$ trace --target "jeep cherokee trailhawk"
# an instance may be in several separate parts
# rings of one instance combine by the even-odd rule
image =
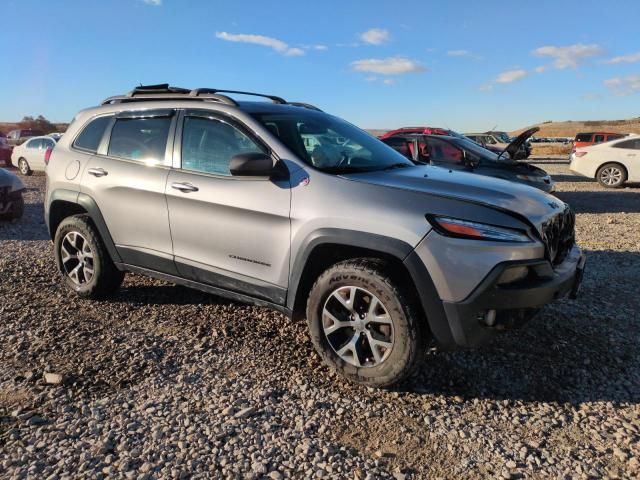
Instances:
[[[307,319],[313,344],[325,361],[349,379],[372,386],[388,386],[409,375],[432,338],[445,348],[476,346],[497,331],[530,318],[540,307],[559,297],[577,292],[585,259],[574,242],[574,215],[561,200],[528,186],[433,166],[417,166],[369,134],[308,104],[290,103],[276,96],[210,89],[190,90],[158,85],[137,88],[128,94],[107,99],[101,106],[80,111],[50,156],[47,169],[46,220],[54,243],[56,260],[65,283],[79,295],[92,298],[109,295],[119,287],[126,271],[140,273],[238,300],[273,307],[293,317]],[[269,101],[235,101],[239,94],[261,96]]]

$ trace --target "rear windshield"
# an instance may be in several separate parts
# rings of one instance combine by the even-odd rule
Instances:
[[[592,139],[592,134],[578,134],[577,136],[576,134],[575,141],[578,142],[590,142]]]

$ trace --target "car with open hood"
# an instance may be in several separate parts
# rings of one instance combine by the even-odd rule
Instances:
[[[417,164],[427,164],[499,178],[529,185],[550,193],[555,190],[555,185],[549,174],[542,169],[528,163],[512,160],[504,151],[497,154],[492,152],[465,138],[437,135],[398,135],[381,140]],[[507,146],[512,151],[517,151],[520,147],[536,130],[532,128],[517,137]]]
[[[432,341],[445,348],[474,347],[532,318],[541,307],[563,296],[576,296],[586,260],[575,242],[573,212],[563,201],[529,186],[459,170],[415,164],[373,136],[351,124],[306,103],[289,102],[279,96],[210,88],[184,89],[163,84],[136,88],[79,113],[51,154],[46,172],[45,216],[61,281],[73,293],[86,298],[106,298],[119,288],[127,271],[139,273],[232,299],[273,308],[295,319],[306,319],[310,338],[321,359],[348,379],[368,386],[387,387],[405,378],[420,364]],[[263,101],[244,101],[249,96]]]

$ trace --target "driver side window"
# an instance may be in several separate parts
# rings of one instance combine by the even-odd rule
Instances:
[[[109,144],[108,155],[130,160],[138,161],[153,165],[164,164],[168,135],[172,119],[168,117],[136,118],[123,118],[117,119],[113,127]]]

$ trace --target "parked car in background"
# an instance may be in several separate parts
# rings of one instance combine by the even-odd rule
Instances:
[[[485,148],[493,152],[498,154],[506,149],[510,142],[491,133],[465,133],[464,136],[479,144]],[[511,158],[515,160],[526,159],[530,153],[530,149],[525,142],[517,151],[510,150]]]
[[[430,164],[456,170],[465,171],[526,184],[540,189],[547,192],[554,192],[555,184],[549,175],[542,169],[528,163],[515,161],[504,155],[500,156],[482,147],[469,139],[446,136],[406,134],[393,136],[382,141],[417,164]],[[508,148],[515,152],[533,131],[527,131],[510,143]]]
[[[640,181],[640,136],[634,134],[608,142],[577,148],[575,152],[571,154],[570,170],[580,175],[596,179],[605,188],[621,188],[626,181]]]
[[[606,142],[624,137],[626,134],[617,133],[597,132],[587,132],[585,133],[579,133],[575,136],[574,143],[574,149],[578,148]]]
[[[13,173],[5,169],[0,168],[0,220],[11,220],[21,218],[24,211],[24,203],[23,194],[25,187],[22,181]]]
[[[409,134],[442,135],[451,135],[452,131],[447,129],[436,127],[428,127],[421,126],[417,127],[403,127],[393,130],[387,132],[378,137],[381,139],[385,139],[397,135]]]
[[[52,138],[57,142],[59,141],[63,134],[64,133],[55,132],[47,134],[47,136]]]
[[[9,144],[7,138],[4,134],[0,132],[0,161],[6,166],[11,166],[11,158],[12,148]]]
[[[11,158],[11,163],[18,168],[21,174],[26,175],[30,175],[35,171],[44,171],[50,154],[56,144],[55,140],[48,136],[42,136],[29,139],[23,144],[14,147]]]
[[[141,273],[241,301],[272,307],[294,318],[307,320],[311,340],[322,359],[347,379],[370,386],[387,387],[407,377],[418,366],[433,339],[446,347],[472,347],[532,318],[542,306],[566,295],[576,296],[586,259],[575,242],[574,215],[567,204],[541,191],[503,180],[413,163],[382,142],[349,123],[309,105],[302,106],[275,96],[207,88],[191,90],[156,84],[105,100],[101,106],[80,111],[53,153],[46,172],[45,217],[61,279],[70,292],[89,299],[111,295],[120,287],[126,271]],[[239,101],[229,96],[239,94],[268,98],[271,102]]]
[[[38,136],[42,136],[45,134],[41,130],[33,129],[16,129],[18,130],[13,130],[8,133],[7,138],[9,145],[13,147],[14,146],[20,145],[30,138]]]
[[[515,137],[511,137],[508,132],[500,131],[489,131],[484,133],[490,134],[500,140],[504,143],[509,143],[513,141]],[[530,143],[530,138],[523,144],[522,151],[518,154],[516,159],[524,159],[528,158],[531,154],[532,149]]]

